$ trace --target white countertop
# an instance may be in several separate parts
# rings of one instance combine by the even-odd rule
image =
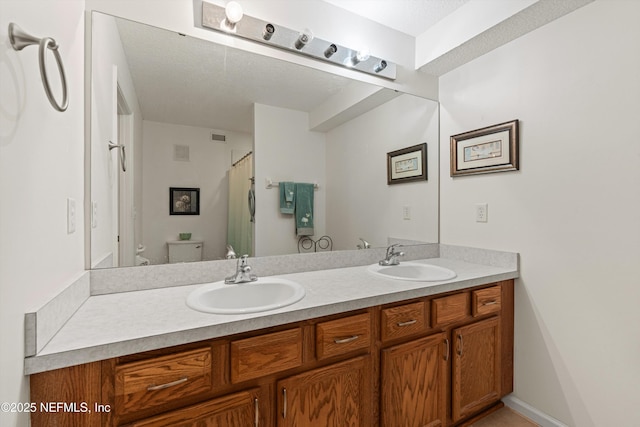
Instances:
[[[238,315],[221,315],[198,312],[188,307],[185,302],[187,295],[202,284],[171,287],[93,296],[89,297],[36,356],[25,358],[25,373],[30,374],[161,348],[249,331],[408,299],[436,294],[518,277],[518,267],[508,268],[476,264],[448,258],[431,258],[419,261],[448,268],[456,272],[457,278],[441,282],[414,282],[382,278],[367,271],[367,266],[360,266],[291,274],[276,275],[302,284],[306,291],[305,297],[297,303],[271,311]]]

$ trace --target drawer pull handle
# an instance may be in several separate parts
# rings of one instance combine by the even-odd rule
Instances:
[[[254,414],[255,412],[254,426],[257,427],[259,426],[259,402],[258,398],[254,398]]]
[[[462,356],[463,352],[463,338],[461,334],[459,334],[457,335],[458,341],[458,345],[457,354],[460,356]]]
[[[417,320],[415,319],[413,319],[408,321],[402,322],[397,322],[397,326],[400,327],[409,326],[417,323]]]
[[[185,377],[178,380],[171,382],[159,385],[152,385],[148,386],[147,390],[150,391],[155,391],[164,389],[168,388],[184,383],[188,381],[188,377]]]
[[[445,350],[445,355],[444,360],[447,361],[449,360],[450,354],[450,343],[448,338],[445,338],[444,341],[446,352]]]
[[[494,305],[498,303],[498,301],[496,300],[491,300],[493,301],[489,301],[482,304],[484,306]]]
[[[352,342],[358,339],[359,337],[358,335],[354,335],[352,336],[347,338],[341,339],[334,339],[334,343],[337,344],[343,344]]]
[[[283,414],[282,412],[283,419],[286,419],[287,415],[287,392],[286,388],[283,388],[282,392],[283,394]]]

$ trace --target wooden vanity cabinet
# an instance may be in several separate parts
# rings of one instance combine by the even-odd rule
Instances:
[[[454,422],[461,420],[498,401],[501,396],[501,352],[500,321],[499,317],[495,316],[452,330],[454,349],[452,360],[452,418]]]
[[[201,403],[129,424],[130,427],[198,427],[205,426],[209,427],[250,426],[258,427],[260,420],[260,392],[258,388],[227,395]]]
[[[404,343],[382,350],[381,365],[381,425],[385,427],[433,427],[446,425],[447,355],[446,334],[440,333]]]
[[[408,304],[382,309],[382,325],[380,425],[384,427],[428,427],[466,425],[499,403],[501,398],[512,391],[513,367],[513,281],[509,280],[470,291],[461,291]],[[399,335],[386,334],[386,341],[384,330],[388,318],[394,318],[394,325],[414,326],[421,322],[423,310],[421,303],[430,308],[430,322],[415,330],[406,329],[406,339],[400,341]]]
[[[176,347],[145,352],[31,375],[31,402],[88,402],[90,412],[32,413],[32,426],[134,426],[138,427],[193,426],[323,427],[334,426],[378,426],[383,427],[462,426],[482,416],[505,395],[512,391],[513,351],[513,279],[475,288],[355,311]],[[102,410],[94,410],[94,404],[102,405]]]
[[[371,405],[372,399],[372,385],[371,358],[367,356],[362,356],[342,362],[319,368],[278,381],[277,387],[278,393],[278,402],[277,427],[332,427],[355,426],[369,426],[373,425]]]

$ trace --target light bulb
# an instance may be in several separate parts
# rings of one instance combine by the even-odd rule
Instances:
[[[387,63],[385,60],[381,60],[374,68],[374,71],[377,73],[381,72],[383,70],[387,67]]]
[[[301,50],[304,46],[312,41],[314,36],[312,31],[309,28],[305,29],[300,33],[298,38],[294,44],[296,49]]]
[[[220,27],[223,31],[236,33],[236,25],[242,18],[244,14],[241,5],[234,1],[230,1],[225,8],[225,17],[220,24]]]
[[[370,58],[370,54],[369,50],[365,48],[365,49],[358,50],[356,54],[356,59],[359,61],[357,62],[362,62],[367,60]]]
[[[238,2],[232,1],[226,5],[225,10],[226,19],[232,24],[235,24],[241,20],[243,16],[243,10],[241,5]]]
[[[331,44],[324,52],[324,56],[327,58],[329,58],[334,54],[337,52],[337,47],[335,44]]]
[[[268,23],[263,30],[263,39],[266,40],[270,40],[273,35],[275,31],[275,27],[272,24]]]

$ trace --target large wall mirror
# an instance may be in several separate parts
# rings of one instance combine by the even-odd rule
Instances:
[[[390,239],[432,243],[438,241],[438,103],[318,70],[202,40],[93,11],[91,53],[90,223],[90,267],[100,268],[226,258],[230,244],[238,255],[264,256],[321,250],[356,250],[365,241],[373,247],[386,246]],[[427,180],[388,185],[387,181],[387,153],[423,143],[427,144]],[[296,225],[303,218],[287,213],[278,182],[313,184],[313,234],[302,246]],[[319,241],[324,235],[331,239],[331,247]]]

